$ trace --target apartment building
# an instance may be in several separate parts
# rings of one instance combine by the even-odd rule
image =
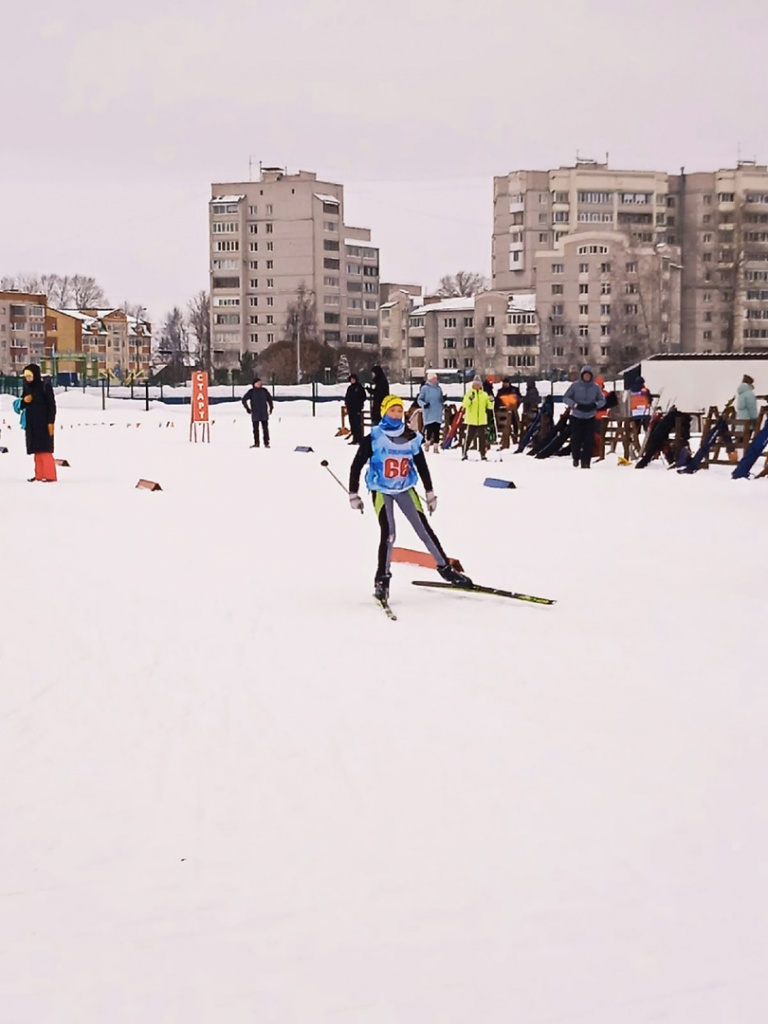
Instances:
[[[379,334],[381,360],[388,367],[391,379],[407,380],[410,376],[408,338],[409,321],[412,310],[422,304],[422,287],[418,285],[383,283],[380,286]]]
[[[215,367],[236,368],[241,355],[247,352],[257,355],[274,342],[314,336],[320,342],[358,346],[377,354],[379,339],[379,251],[371,242],[371,230],[345,225],[343,185],[317,180],[316,173],[304,171],[289,175],[285,169],[262,167],[258,182],[213,183],[209,208],[209,227],[212,352]],[[288,326],[289,309],[295,312]]]
[[[492,287],[503,290],[534,289],[536,284],[536,257],[538,253],[550,251],[570,234],[596,230],[619,230],[627,234],[633,244],[645,246],[667,241],[667,215],[668,175],[664,172],[609,170],[607,163],[578,161],[575,166],[543,171],[516,171],[494,178],[494,224],[492,258]]]
[[[19,375],[22,371],[24,366],[32,362],[40,363],[45,354],[46,338],[46,296],[42,294],[23,292],[14,290],[0,290],[0,374]]]
[[[681,284],[680,249],[665,243],[636,246],[625,232],[584,231],[562,238],[555,249],[535,253],[536,303],[541,322],[541,358],[543,368],[573,374],[586,363],[603,372],[613,372],[641,358],[646,351],[679,351]]]
[[[421,376],[430,368],[468,370],[484,375],[535,374],[539,369],[539,329],[535,294],[531,292],[511,294],[490,290],[477,296],[445,299],[433,298],[411,311],[409,333],[409,365],[413,376]]]
[[[49,372],[73,372],[86,377],[109,376],[116,380],[122,380],[146,376],[150,367],[152,326],[149,321],[129,315],[123,309],[69,309],[61,310],[49,308],[46,313],[48,347],[45,366]]]
[[[768,167],[749,161],[742,161],[733,169],[670,176],[670,231],[676,231],[682,252],[682,351],[720,351],[749,352],[768,351]]]
[[[551,305],[563,306],[564,323],[553,322],[553,327],[575,326],[596,362],[608,336],[615,345],[617,332],[627,327],[626,348],[630,352],[643,334],[651,351],[756,351],[768,349],[768,168],[742,160],[735,168],[694,174],[609,169],[608,164],[578,160],[575,166],[543,171],[518,170],[494,179],[493,287],[497,289],[535,288],[542,314],[549,321]],[[580,261],[571,239],[588,235],[593,243],[607,247],[606,262],[619,270],[628,263],[638,262],[645,282],[656,281],[654,295],[638,323],[616,314],[616,303],[612,303],[610,333],[604,316],[597,317],[590,303],[587,324],[573,302],[552,302],[549,264],[563,263],[566,277]],[[544,361],[562,346],[547,328],[543,335]],[[667,311],[668,321],[651,316],[653,306]],[[614,296],[628,283],[619,278],[612,282]],[[615,247],[625,251],[611,259]],[[617,240],[618,233],[626,238],[626,245]]]

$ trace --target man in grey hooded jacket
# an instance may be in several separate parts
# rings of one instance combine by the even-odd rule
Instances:
[[[594,382],[592,367],[584,366],[580,373],[579,380],[573,382],[566,392],[563,399],[570,412],[571,451],[574,467],[590,468],[595,432],[594,428],[595,412],[606,404],[602,389]]]

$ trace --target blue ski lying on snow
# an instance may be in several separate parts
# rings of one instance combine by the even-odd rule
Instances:
[[[552,605],[557,602],[553,599],[474,584],[470,586],[460,586],[440,581],[431,581],[413,580],[412,584],[416,586],[447,590],[466,593],[474,592],[524,601],[526,602],[544,605]]]

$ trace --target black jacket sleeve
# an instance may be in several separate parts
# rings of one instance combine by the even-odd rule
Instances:
[[[363,468],[372,456],[372,443],[370,434],[365,437],[360,445],[359,445],[350,469],[349,484],[349,493],[358,493],[361,473]]]
[[[56,406],[55,393],[51,384],[46,384],[44,390],[44,395],[47,413],[47,423],[51,424],[55,423],[57,410]]]
[[[243,396],[241,401],[246,410],[250,413],[250,408],[248,404],[252,394],[253,389],[249,389]]]
[[[420,450],[414,457],[414,464],[424,485],[426,491],[432,491],[432,481],[431,476],[423,450]]]
[[[265,391],[265,395],[269,406],[269,411],[271,415],[274,409],[274,404],[272,396],[269,391]]]

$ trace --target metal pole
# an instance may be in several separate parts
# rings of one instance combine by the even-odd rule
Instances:
[[[296,348],[297,370],[297,384],[301,384],[301,379],[302,375],[301,368],[300,347],[301,335],[301,324],[300,320],[301,316],[301,310],[297,309],[297,333]]]
[[[149,380],[148,377],[145,386],[145,411],[149,412]]]
[[[106,407],[106,390],[105,388],[106,382],[105,378],[102,378],[102,411],[104,411]]]

